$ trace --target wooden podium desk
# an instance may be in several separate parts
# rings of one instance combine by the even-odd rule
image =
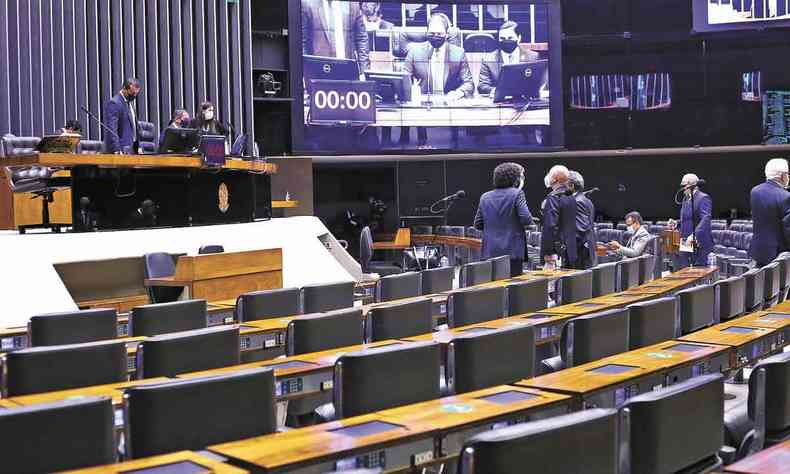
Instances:
[[[167,468],[175,468],[180,467],[196,469],[184,472],[200,472],[220,474],[243,474],[249,472],[244,470],[194,452],[186,451],[172,453],[112,464],[69,471],[61,474],[116,474],[127,473],[132,471],[144,474],[146,469]]]
[[[730,365],[733,370],[749,365],[767,356],[780,352],[789,341],[785,339],[783,330],[767,327],[760,327],[766,324],[757,325],[744,318],[738,318],[680,337],[679,340],[690,342],[724,345],[734,347]]]
[[[184,287],[186,291],[185,298],[192,299],[204,299],[211,302],[237,298],[235,297],[246,292],[269,289],[282,288],[282,249],[267,249],[237,252],[230,252],[190,256],[180,256],[177,261],[175,274],[171,277],[145,279],[145,286],[169,286]]]

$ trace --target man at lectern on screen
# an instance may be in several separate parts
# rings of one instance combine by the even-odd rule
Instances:
[[[302,38],[303,54],[339,59],[349,59],[356,60],[360,71],[365,71],[370,68],[368,35],[359,2],[336,0],[302,0]]]

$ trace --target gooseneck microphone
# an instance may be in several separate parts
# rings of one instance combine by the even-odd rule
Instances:
[[[593,187],[595,188],[581,192],[586,196],[590,196],[588,195],[601,190],[597,187]]]

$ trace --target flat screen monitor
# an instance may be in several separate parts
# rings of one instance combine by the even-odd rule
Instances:
[[[672,105],[672,79],[670,73],[650,72],[651,73],[627,74],[614,73],[572,76],[570,80],[570,108],[582,110],[609,109],[638,110],[643,111],[667,109]]]
[[[199,152],[203,157],[203,161],[206,166],[219,167],[223,166],[225,162],[225,137],[221,135],[203,135],[200,137]]]
[[[763,143],[768,144],[786,144],[790,143],[790,91],[765,91],[762,102],[763,116]]]
[[[302,78],[302,99],[293,103],[293,147],[298,154],[363,154],[412,151],[487,152],[557,148],[563,145],[560,0],[494,0],[483,2],[460,0],[438,0],[428,3],[388,0],[373,6],[353,0],[299,0],[301,8],[292,13],[292,23],[300,28],[289,36],[292,71]],[[516,41],[515,51],[499,40],[499,36]],[[429,27],[433,36],[441,36],[442,44],[427,41]],[[510,25],[500,33],[500,25]]]
[[[790,3],[785,0],[693,0],[693,31],[698,32],[741,30],[759,30],[770,28],[790,26]]]
[[[741,99],[744,101],[757,102],[761,101],[762,97],[762,82],[761,71],[751,71],[742,73]]]
[[[197,129],[189,128],[182,128],[168,127],[165,131],[164,137],[159,146],[159,153],[192,153],[198,147],[200,140],[200,136]]]

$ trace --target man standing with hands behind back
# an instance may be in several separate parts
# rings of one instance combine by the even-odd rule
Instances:
[[[541,254],[548,269],[563,267],[568,268],[574,268],[577,263],[577,247],[576,204],[569,181],[569,169],[562,165],[554,165],[544,179],[544,183],[551,191],[544,202],[543,209],[543,225],[541,239]]]
[[[790,250],[790,193],[786,189],[790,183],[790,179],[787,159],[772,159],[765,165],[765,173],[766,181],[754,187],[751,191],[751,210],[753,221],[753,238],[750,245],[749,255],[760,267],[769,263],[781,253]]]
[[[681,186],[683,190],[683,198],[680,216],[680,231],[681,237],[687,245],[694,246],[694,252],[681,252],[681,263],[684,267],[690,264],[697,266],[705,266],[709,255],[713,247],[711,223],[712,213],[712,200],[710,196],[698,189],[699,179],[697,175],[689,173],[684,175],[681,181]],[[677,221],[669,220],[669,226],[672,230],[677,227]],[[693,197],[693,209],[692,206],[692,195]]]
[[[141,82],[135,78],[129,78],[124,81],[123,86],[119,93],[106,103],[103,117],[106,125],[113,133],[105,130],[105,153],[137,153],[138,142],[137,133],[137,118],[135,101],[141,90]]]

